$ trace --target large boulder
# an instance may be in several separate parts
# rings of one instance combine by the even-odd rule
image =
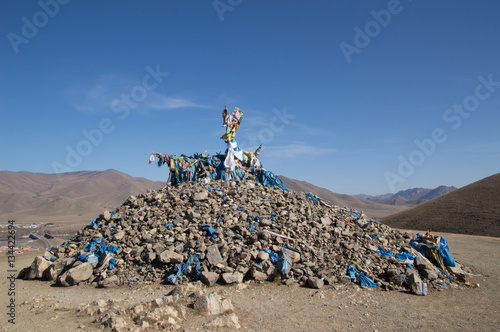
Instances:
[[[45,277],[44,272],[48,269],[51,264],[51,262],[46,260],[45,258],[41,256],[37,256],[32,263],[26,278],[30,280],[35,279],[40,279],[44,277]]]
[[[86,262],[70,269],[61,275],[60,281],[63,286],[72,286],[87,280],[92,276],[93,272],[93,268],[91,264]]]

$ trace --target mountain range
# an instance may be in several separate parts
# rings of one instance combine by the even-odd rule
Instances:
[[[458,189],[453,186],[443,186],[443,185],[433,189],[423,188],[413,188],[405,190],[402,190],[394,194],[390,193],[379,195],[374,195],[376,196],[361,194],[353,196],[366,199],[382,204],[411,206],[416,205],[440,196]]]

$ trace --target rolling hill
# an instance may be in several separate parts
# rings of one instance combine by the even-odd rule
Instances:
[[[500,237],[500,173],[486,178],[418,205],[380,219],[379,221],[393,227],[398,228],[418,230],[425,230],[429,228],[435,231],[454,233]]]
[[[105,171],[85,171],[55,174],[0,171],[0,218],[3,222],[12,218],[21,224],[44,221],[43,222],[63,221],[69,219],[73,221],[87,221],[106,209],[112,209],[122,204],[128,196],[146,191],[150,189],[158,189],[164,186],[164,182],[156,182],[142,178],[136,178],[115,170]]]
[[[310,192],[331,203],[331,204],[363,211],[368,217],[376,219],[395,213],[404,209],[405,205],[393,205],[383,204],[362,198],[348,195],[335,193],[327,189],[316,186],[304,181],[292,179],[281,175],[279,176],[287,187],[292,190],[300,192],[302,191],[306,192]]]

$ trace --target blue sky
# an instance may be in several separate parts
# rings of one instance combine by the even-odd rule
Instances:
[[[116,169],[134,176],[164,181],[168,175],[168,168],[148,165],[145,153],[155,151],[171,154],[224,151],[220,114],[225,104],[231,109],[238,107],[244,111],[244,118],[235,138],[242,149],[253,150],[262,142],[261,162],[267,170],[346,194],[378,194],[416,187],[432,188],[441,185],[463,186],[498,172],[500,164],[500,26],[498,1],[279,1],[237,0],[196,1],[112,1],[43,0],[38,1],[1,1],[0,6],[0,113],[0,170],[42,172]]]

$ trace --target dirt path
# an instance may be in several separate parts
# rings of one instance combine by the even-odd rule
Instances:
[[[484,276],[471,278],[472,282],[480,283],[481,287],[470,289],[451,289],[439,292],[434,290],[429,296],[421,297],[401,292],[361,289],[354,285],[344,285],[326,286],[319,290],[274,284],[245,284],[234,286],[217,286],[208,290],[221,293],[232,300],[243,331],[384,331],[419,330],[446,331],[454,330],[465,331],[497,331],[500,324],[500,266],[496,260],[500,255],[500,239],[452,234],[440,234],[448,240],[452,257]],[[16,325],[7,323],[8,285],[6,256],[1,254],[0,265],[4,271],[0,285],[3,311],[1,325],[5,331],[103,331],[102,327],[91,322],[95,317],[77,314],[77,308],[98,299],[114,299],[125,307],[147,300],[151,300],[165,295],[174,287],[155,284],[135,288],[99,289],[86,285],[68,288],[51,287],[49,282],[16,280]],[[208,318],[195,315],[191,309],[187,308],[186,317],[181,324],[182,328],[192,331],[208,330],[201,326]],[[31,263],[34,253],[17,256],[16,264],[19,269]]]

